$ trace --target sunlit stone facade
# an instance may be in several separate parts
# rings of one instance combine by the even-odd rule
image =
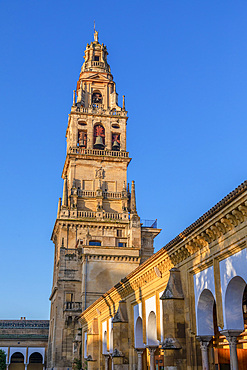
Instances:
[[[107,47],[98,41],[98,32],[94,33],[94,41],[86,46],[84,61],[74,95],[66,133],[67,151],[62,177],[64,182],[63,194],[58,205],[58,212],[52,236],[55,247],[53,287],[50,298],[51,308],[47,365],[49,369],[71,369],[74,360],[81,360],[83,369],[123,369],[127,370],[156,369],[176,370],[189,369],[247,369],[246,307],[247,303],[247,257],[246,246],[247,224],[247,182],[243,183],[169,243],[153,255],[153,239],[159,232],[155,221],[148,225],[141,223],[136,207],[135,184],[127,185],[127,168],[130,160],[126,145],[127,114],[124,97],[120,108],[116,87],[107,59]]]
[[[50,298],[51,302],[50,325],[48,352],[48,368],[59,369],[71,368],[74,355],[78,349],[79,323],[76,318],[80,313],[153,254],[153,240],[160,231],[155,220],[147,224],[142,224],[136,208],[135,183],[127,184],[127,167],[131,160],[126,147],[126,129],[128,117],[125,107],[125,100],[123,96],[122,107],[118,104],[118,96],[115,83],[107,60],[107,47],[98,41],[98,34],[95,30],[94,41],[86,46],[84,61],[74,95],[66,133],[67,143],[67,152],[62,175],[64,183],[62,199],[59,200],[57,217],[52,235],[55,248],[53,286]]]
[[[88,369],[176,369],[203,369],[232,369],[247,369],[247,291],[246,287],[247,277],[247,254],[246,247],[247,225],[247,180],[190,226],[107,292],[80,315],[80,322],[82,326],[82,356],[87,363]]]

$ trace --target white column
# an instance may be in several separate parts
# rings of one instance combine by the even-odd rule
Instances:
[[[138,363],[137,370],[141,370],[143,369],[142,364],[142,358],[144,349],[142,348],[137,348],[134,350],[136,350],[138,357]]]
[[[243,331],[231,330],[223,330],[225,331],[221,331],[221,334],[226,336],[226,338],[229,344],[230,352],[230,366],[231,370],[238,370],[238,366],[237,349],[237,338],[241,333]]]
[[[155,352],[158,347],[159,346],[147,346],[148,349],[150,354],[150,370],[155,370],[155,366],[154,355]]]
[[[200,342],[201,353],[202,355],[202,369],[205,370],[209,370],[209,366],[208,351],[208,346],[210,341],[212,337],[213,336],[199,336],[195,338]]]

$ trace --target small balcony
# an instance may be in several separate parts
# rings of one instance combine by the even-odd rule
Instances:
[[[74,311],[74,312],[78,311],[82,311],[82,303],[80,302],[65,302],[64,305],[64,311]]]

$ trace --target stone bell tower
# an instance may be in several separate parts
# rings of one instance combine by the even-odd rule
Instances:
[[[94,32],[94,42],[87,44],[83,63],[74,96],[66,132],[67,144],[67,152],[62,177],[64,182],[62,199],[59,199],[57,217],[52,235],[55,248],[53,282],[52,292],[50,297],[51,303],[49,342],[48,347],[48,369],[71,369],[73,359],[79,351],[80,334],[77,316],[98,298],[153,254],[153,240],[160,231],[154,224],[147,227],[142,225],[136,209],[135,185],[132,180],[131,193],[127,184],[127,168],[130,161],[129,154],[126,150],[126,127],[128,118],[123,96],[122,108],[118,104],[118,96],[107,58],[108,53],[105,45],[99,43],[97,30]]]

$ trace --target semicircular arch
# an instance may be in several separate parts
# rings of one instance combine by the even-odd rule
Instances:
[[[244,326],[243,309],[242,304],[244,291],[246,286],[246,282],[243,278],[239,276],[234,276],[229,282],[226,289],[225,300],[225,307],[226,329],[231,330],[231,329],[238,330],[244,330]]]
[[[213,336],[214,334],[214,323],[213,312],[215,301],[214,297],[212,293],[209,289],[204,289],[201,293],[198,300],[197,313],[197,335],[202,336],[206,335],[207,336]]]
[[[135,328],[135,348],[144,348],[143,337],[143,322],[141,317],[139,315],[136,321]]]
[[[150,345],[158,345],[157,334],[156,316],[156,315],[154,311],[151,311],[149,314],[148,318],[147,333],[147,344]]]

